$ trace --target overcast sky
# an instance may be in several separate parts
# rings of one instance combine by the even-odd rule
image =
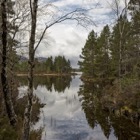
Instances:
[[[76,22],[69,21],[58,24],[55,25],[48,29],[47,34],[47,36],[42,43],[37,51],[36,55],[38,56],[45,57],[61,55],[63,55],[71,61],[73,67],[77,67],[77,62],[81,53],[81,49],[83,48],[89,33],[92,29],[98,33],[102,30],[103,26],[107,24],[111,25],[114,22],[115,16],[113,12],[111,7],[112,3],[113,0],[50,0],[53,4],[61,10],[68,11],[68,12],[73,10],[76,8],[85,8],[89,9],[92,8],[88,13],[92,18],[97,26],[90,26],[86,29],[77,25]],[[121,0],[120,7],[121,9],[124,5],[124,0]],[[49,0],[43,0],[43,3],[47,3]]]

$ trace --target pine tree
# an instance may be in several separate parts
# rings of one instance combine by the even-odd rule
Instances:
[[[55,72],[60,73],[61,73],[61,69],[62,65],[61,61],[62,57],[61,56],[57,56],[56,58],[55,56],[54,63],[54,68]]]
[[[82,50],[82,55],[80,55],[80,57],[82,60],[78,62],[79,65],[82,72],[83,72],[83,76],[91,77],[95,77],[96,75],[94,69],[95,65],[94,67],[96,56],[96,52],[97,52],[96,48],[97,44],[97,36],[96,34],[93,30],[89,33],[88,38],[84,47]]]
[[[129,5],[129,9],[131,12],[131,35],[132,41],[131,45],[133,49],[131,51],[131,56],[133,56],[133,60],[132,58],[133,61],[130,62],[133,63],[133,73],[135,76],[140,78],[140,46],[139,48],[140,44],[140,1],[138,0],[130,0]]]
[[[106,25],[103,29],[97,41],[98,51],[96,55],[96,64],[95,66],[97,70],[98,78],[108,78],[110,73],[110,59],[109,55],[110,51],[110,30],[108,25]]]
[[[56,58],[55,56],[54,62],[54,66],[53,67],[55,68],[53,68],[55,72],[60,73],[67,73],[71,71],[71,65],[69,60],[65,60],[67,59],[63,56],[57,56]]]
[[[52,56],[50,57],[48,57],[45,63],[45,66],[47,73],[53,72],[53,63]]]

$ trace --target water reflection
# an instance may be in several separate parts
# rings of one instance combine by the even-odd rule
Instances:
[[[36,88],[41,85],[45,85],[45,86],[48,91],[52,91],[52,89],[53,87],[55,91],[60,92],[64,92],[65,90],[65,89],[70,87],[70,83],[72,79],[71,76],[44,76],[46,77],[41,76],[38,76],[34,77],[34,89],[38,89]],[[18,77],[20,82],[20,86],[24,86],[27,85],[27,77]]]
[[[102,83],[96,82],[92,83],[86,82],[81,85],[79,91],[80,100],[82,104],[82,109],[84,110],[87,120],[89,124],[93,129],[99,124],[103,132],[107,139],[111,139],[110,138],[112,132],[116,138],[116,139],[121,140],[139,140],[140,138],[140,132],[138,124],[135,124],[127,118],[121,115],[117,115],[113,113],[116,111],[116,112],[119,110],[113,110],[113,106],[109,111],[109,109],[105,107],[108,106],[105,104],[104,103],[102,98],[104,98],[103,87]],[[109,102],[109,97],[108,100]],[[107,105],[109,106],[109,104]]]
[[[103,91],[103,86],[100,82],[88,83],[89,82],[84,83],[80,81],[80,76],[72,77],[74,78],[68,77],[54,77],[48,76],[50,77],[35,77],[34,88],[34,94],[40,99],[41,103],[46,105],[41,109],[40,118],[38,122],[34,127],[36,129],[43,126],[44,130],[42,136],[42,140],[108,140],[106,139],[113,140],[140,140],[140,131],[137,125],[133,123],[128,119],[127,119],[122,116],[115,116],[113,108],[109,101],[106,105],[106,101],[111,98],[105,98]],[[21,82],[20,83],[19,92],[26,92],[27,88],[27,83],[26,78],[20,78]],[[111,106],[110,110],[105,106]]]

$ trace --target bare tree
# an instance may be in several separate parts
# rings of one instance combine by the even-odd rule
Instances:
[[[29,139],[30,125],[31,114],[32,108],[33,91],[33,79],[34,75],[33,77],[34,61],[34,50],[35,38],[36,30],[37,16],[38,0],[34,0],[33,2],[30,0],[30,4],[31,16],[31,32],[29,42],[29,65],[28,82],[28,102],[27,106],[25,110],[24,117],[24,125],[23,136],[23,140],[27,140]]]
[[[30,4],[31,18],[31,27],[29,43],[29,59],[28,64],[29,62],[28,80],[28,90],[27,94],[28,98],[28,103],[25,110],[24,117],[23,135],[22,138],[23,140],[27,140],[29,139],[30,127],[31,119],[30,121],[32,109],[33,90],[33,86],[34,68],[34,59],[35,53],[41,42],[48,28],[49,28],[58,23],[60,23],[67,20],[73,20],[77,21],[77,24],[79,24],[84,27],[85,27],[90,24],[93,24],[93,21],[84,13],[86,13],[86,9],[85,11],[82,9],[76,9],[73,11],[61,15],[56,18],[51,22],[50,21],[48,25],[47,23],[38,41],[37,43],[36,40],[36,34],[37,20],[38,4],[38,0],[30,0]]]

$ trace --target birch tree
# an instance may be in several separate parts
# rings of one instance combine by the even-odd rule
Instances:
[[[14,83],[14,79],[13,77],[15,76],[14,69],[15,63],[17,62],[16,57],[16,47],[18,43],[18,42],[16,39],[16,35],[24,28],[23,24],[24,24],[29,14],[29,8],[28,10],[24,1],[22,4],[23,8],[19,7],[18,7],[21,3],[21,1],[16,2],[18,1],[14,2],[10,0],[3,0],[1,1],[0,10],[0,21],[1,25],[0,31],[1,35],[0,42],[1,47],[0,50],[1,57],[0,59],[2,65],[1,66],[1,80],[3,91],[3,96],[5,104],[6,111],[8,115],[11,125],[15,125],[16,123],[16,117],[13,106],[12,99],[12,93],[13,95],[15,91],[13,88]],[[16,3],[16,9],[16,11],[15,11],[14,7]],[[22,29],[21,26],[22,26],[23,26]]]
[[[1,40],[2,42],[2,64],[1,68],[2,66],[1,75],[2,89],[5,105],[6,111],[10,121],[11,125],[15,125],[16,121],[16,117],[13,106],[11,98],[11,96],[8,83],[7,74],[7,42],[8,44],[7,37],[8,33],[7,24],[7,0],[2,0],[1,3],[1,16],[2,26],[1,24],[2,36]]]
[[[37,22],[38,4],[39,1],[37,0],[31,0],[29,1],[31,17],[31,21],[29,45],[28,50],[29,48],[29,59],[28,64],[29,62],[28,80],[28,90],[27,94],[28,98],[28,102],[25,111],[24,116],[23,133],[22,139],[25,140],[29,140],[30,127],[31,119],[32,108],[33,90],[33,84],[34,72],[35,58],[34,60],[35,53],[41,42],[42,41],[45,34],[48,29],[56,24],[60,23],[67,20],[74,20],[79,24],[84,27],[85,27],[90,24],[93,24],[93,22],[86,14],[86,10],[80,9],[79,8],[65,14],[63,14],[54,19],[51,23],[51,21],[47,24],[46,25],[42,33],[41,34],[39,39],[37,43],[36,40],[36,36]],[[50,5],[49,3],[47,6]]]
[[[115,27],[118,33],[116,34],[118,34],[117,47],[115,43],[113,47],[115,46],[118,48],[116,48],[118,51],[118,59],[117,57],[118,61],[117,59],[118,62],[115,62],[118,64],[118,68],[117,73],[118,71],[117,77],[118,75],[119,88],[119,92],[120,94],[122,89],[121,84],[121,79],[123,75],[122,72],[122,59],[124,48],[123,49],[124,43],[123,45],[125,38],[126,40],[125,36],[129,33],[126,30],[128,23],[127,16],[127,12],[128,4],[127,0],[122,1],[124,2],[124,6],[123,10],[120,6],[120,0],[114,0],[112,6],[111,6],[114,13],[116,17],[117,22],[117,26]]]

